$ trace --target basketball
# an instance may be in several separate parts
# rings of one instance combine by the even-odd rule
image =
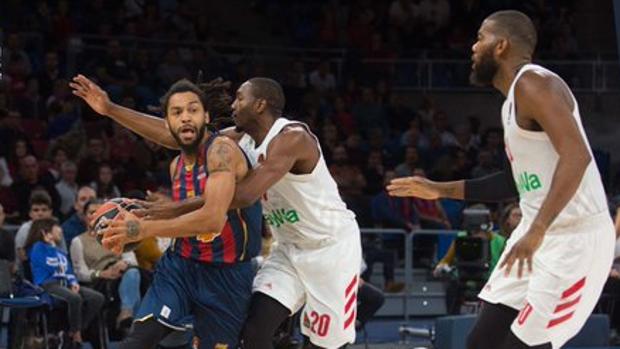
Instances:
[[[96,232],[97,240],[101,244],[103,236],[99,231],[103,230],[109,221],[121,220],[125,219],[126,213],[142,208],[143,207],[132,200],[125,198],[115,198],[106,202],[95,212],[94,231]],[[140,242],[125,244],[123,252],[134,251],[140,243]]]

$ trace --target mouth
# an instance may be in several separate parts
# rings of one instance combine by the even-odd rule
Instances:
[[[196,128],[190,125],[188,125],[180,128],[178,133],[180,137],[183,141],[192,141],[196,136],[197,132]]]

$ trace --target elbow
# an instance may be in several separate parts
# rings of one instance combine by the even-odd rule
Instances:
[[[206,232],[208,234],[219,234],[224,228],[226,224],[227,220],[227,216],[225,215],[220,219],[215,220],[211,220],[205,224],[204,228],[201,232],[196,234],[202,234]]]

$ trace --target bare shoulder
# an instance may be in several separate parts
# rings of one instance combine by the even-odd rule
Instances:
[[[299,124],[292,124],[284,127],[280,133],[275,137],[274,136],[274,141],[287,144],[288,146],[297,145],[306,145],[310,144],[315,145],[316,141],[315,139],[308,131],[305,127]]]
[[[223,171],[233,171],[241,158],[241,151],[234,140],[227,137],[217,137],[209,147],[207,154],[207,165],[210,172]]]
[[[239,142],[240,140],[245,134],[244,132],[240,132],[236,131],[235,127],[229,127],[219,131],[220,134],[229,138],[236,142]]]
[[[544,70],[528,70],[520,77],[515,86],[515,94],[522,97],[538,99],[542,99],[551,94],[561,93],[566,96],[569,92],[568,87],[564,81],[556,75]]]

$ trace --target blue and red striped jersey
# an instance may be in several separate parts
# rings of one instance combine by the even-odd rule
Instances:
[[[182,257],[205,263],[220,264],[229,264],[248,261],[259,254],[261,246],[262,212],[260,201],[256,201],[252,206],[241,209],[232,209],[228,211],[228,218],[226,224],[218,236],[208,233],[192,237],[176,238],[171,248]],[[172,181],[172,190],[173,200],[178,201],[197,196],[202,195],[208,178],[207,161],[207,155],[208,149],[212,142],[218,135],[213,133],[206,142],[200,146],[197,159],[193,165],[185,166],[183,152],[179,157]],[[248,168],[252,167],[248,161]]]

